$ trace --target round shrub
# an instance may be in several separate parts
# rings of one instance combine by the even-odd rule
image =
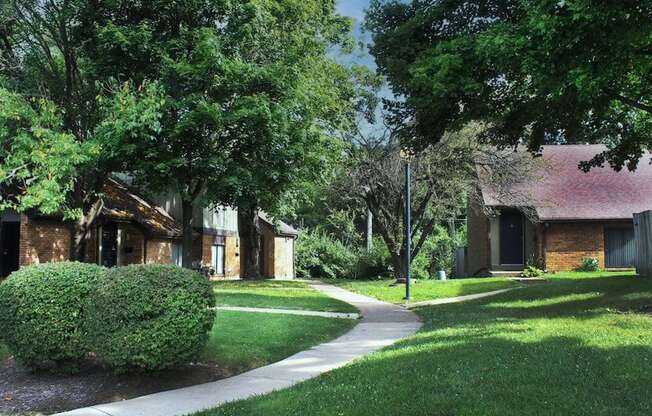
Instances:
[[[175,266],[161,265],[135,265],[111,269],[100,279],[90,299],[87,323],[93,350],[104,364],[118,372],[133,370],[160,370],[179,366],[191,362],[201,353],[213,324],[215,313],[211,308],[216,304],[210,282],[196,272]]]
[[[26,366],[37,369],[50,367],[54,364],[74,365],[75,361],[82,359],[88,351],[86,335],[84,331],[84,317],[88,298],[95,284],[103,274],[105,269],[97,265],[70,262],[38,265],[24,268],[14,273],[0,285],[0,337],[19,362]]]

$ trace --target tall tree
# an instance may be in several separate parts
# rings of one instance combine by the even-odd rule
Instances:
[[[477,137],[486,127],[476,124],[470,124],[458,132],[445,134],[439,142],[415,153],[411,161],[412,174],[411,179],[412,196],[410,237],[414,244],[411,249],[411,260],[415,259],[438,225],[458,216],[466,206],[467,200],[480,197],[477,192],[480,187],[491,186],[497,194],[515,201],[520,201],[525,196],[518,185],[530,178],[532,173],[531,157],[523,152],[501,151],[478,144]],[[406,265],[405,210],[405,186],[404,161],[401,156],[403,147],[392,129],[382,136],[368,135],[358,141],[352,153],[352,165],[350,171],[343,175],[337,185],[341,194],[361,201],[373,214],[377,231],[388,248],[397,279],[405,278]]]
[[[5,88],[1,93],[6,106],[4,114],[17,117],[3,120],[5,129],[0,134],[2,148],[9,156],[0,160],[0,170],[10,170],[10,175],[0,178],[3,200],[19,211],[35,208],[49,214],[60,213],[74,219],[72,258],[80,258],[83,241],[100,210],[102,198],[101,189],[109,173],[124,169],[125,161],[130,159],[128,153],[112,146],[121,146],[118,134],[133,135],[147,123],[147,130],[156,128],[156,115],[140,107],[134,110],[127,105],[140,104],[139,91],[128,91],[133,100],[124,100],[118,105],[117,96],[126,92],[108,78],[97,77],[95,72],[91,70],[94,65],[83,53],[82,48],[85,38],[79,34],[81,13],[90,6],[85,1],[57,0],[2,0],[0,4],[0,81]],[[123,125],[119,131],[112,131],[112,126]],[[109,135],[113,140],[104,142]]]
[[[612,148],[592,161],[598,165],[608,161],[619,168],[629,161],[629,167],[633,169],[644,151],[652,142],[652,8],[648,1],[629,0],[616,2],[581,0],[485,0],[474,2],[463,0],[414,0],[409,2],[373,0],[368,16],[368,26],[372,30],[375,43],[372,50],[382,73],[387,76],[395,92],[405,97],[404,101],[394,104],[395,123],[402,127],[404,137],[421,146],[439,141],[445,131],[457,129],[471,120],[484,120],[492,124],[485,136],[500,145],[514,145],[525,141],[533,150],[544,142],[608,142]]]
[[[190,267],[194,207],[223,204],[239,207],[243,251],[248,253],[244,276],[258,277],[259,208],[275,213],[300,182],[316,175],[338,151],[330,135],[345,123],[350,112],[347,93],[347,72],[325,57],[328,46],[345,43],[350,22],[335,15],[333,0],[234,1],[224,0],[188,0],[180,2],[159,1],[138,3],[126,1],[97,1],[85,10],[80,31],[87,40],[83,50],[95,63],[98,76],[112,76],[138,84],[146,80],[155,81],[163,103],[159,130],[145,140],[135,135],[127,146],[137,154],[130,168],[153,190],[166,191],[171,187],[181,194],[183,217],[183,264]]]
[[[242,50],[244,59],[263,68],[270,76],[268,92],[252,97],[245,110],[239,112],[240,128],[232,130],[234,143],[222,183],[209,191],[209,198],[216,203],[223,203],[238,207],[242,250],[246,253],[243,275],[252,278],[260,277],[260,236],[259,209],[265,210],[273,215],[287,214],[308,184],[327,176],[342,153],[341,133],[350,126],[359,97],[351,72],[328,57],[328,50],[334,46],[347,47],[349,41],[350,21],[335,14],[335,2],[331,0],[284,0],[275,2],[251,2],[257,9],[257,17],[251,24],[250,32],[256,33],[255,38],[245,38]]]

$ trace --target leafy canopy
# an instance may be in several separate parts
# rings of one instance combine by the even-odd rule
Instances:
[[[93,157],[98,152],[95,147],[77,142],[73,136],[63,130],[62,114],[53,103],[45,99],[27,101],[23,97],[4,88],[0,88],[0,210],[19,207],[23,210],[36,209],[45,214],[56,214],[63,208],[68,215],[74,215],[74,211],[67,204],[66,195],[73,187],[79,166]]]
[[[492,124],[485,137],[503,146],[525,142],[533,149],[544,143],[569,142],[599,142],[611,144],[611,150],[595,159],[594,164],[601,164],[608,160],[617,168],[629,161],[629,167],[634,168],[643,152],[652,142],[652,9],[648,1],[603,2],[588,0],[485,0],[474,2],[459,0],[416,0],[409,2],[373,0],[368,15],[368,25],[374,35],[373,53],[383,74],[387,76],[395,92],[405,97],[404,101],[394,104],[394,122],[402,127],[403,137],[420,147],[438,141],[446,130],[459,128],[472,120],[484,120]]]

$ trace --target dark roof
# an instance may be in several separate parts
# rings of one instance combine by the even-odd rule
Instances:
[[[642,158],[636,171],[630,172],[626,168],[619,172],[608,166],[593,169],[587,173],[579,169],[580,162],[591,160],[596,155],[607,149],[602,145],[553,145],[542,147],[542,162],[537,165],[537,171],[527,183],[518,185],[522,192],[526,192],[521,203],[516,204],[503,201],[488,189],[482,189],[484,203],[488,206],[528,206],[535,209],[540,221],[587,220],[613,220],[632,219],[633,214],[652,209],[652,158],[649,152]]]
[[[141,225],[152,235],[173,238],[177,238],[182,235],[181,228],[171,215],[162,208],[143,197],[139,195],[125,184],[115,179],[109,179],[105,185],[103,190],[104,196],[104,205],[102,214],[109,218],[124,221],[134,221]]]
[[[273,228],[278,235],[284,236],[297,237],[299,233],[298,231],[289,225],[281,221],[276,221],[266,213],[260,210],[259,214],[259,218],[264,222]]]

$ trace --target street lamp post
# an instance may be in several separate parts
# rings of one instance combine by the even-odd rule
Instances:
[[[411,296],[410,292],[411,264],[411,163],[410,158],[406,158],[405,169],[405,249],[405,271],[406,283],[405,291],[406,293],[405,297],[407,302],[409,302]]]
[[[405,294],[406,303],[410,301],[411,295],[410,291],[411,287],[411,162],[415,155],[414,151],[411,149],[402,149],[400,153],[401,159],[405,161],[405,211],[404,222],[405,234],[404,238],[405,242]]]

